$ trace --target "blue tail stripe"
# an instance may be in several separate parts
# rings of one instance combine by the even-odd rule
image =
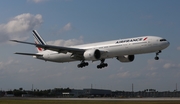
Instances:
[[[37,37],[33,34],[33,35],[35,39],[35,41],[39,42],[37,43],[40,44],[44,44],[42,43],[41,43]]]
[[[40,36],[33,30],[33,34],[40,44],[41,43],[42,45],[46,45],[45,44],[41,38],[42,37],[38,37]]]

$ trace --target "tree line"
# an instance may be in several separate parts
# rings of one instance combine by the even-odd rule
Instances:
[[[43,90],[35,89],[30,91],[28,90],[23,90],[23,88],[18,88],[20,89],[16,89],[7,91],[1,91],[1,96],[12,95],[16,97],[20,97],[22,96],[27,97],[25,96],[30,97],[30,96],[33,97],[54,97],[62,95],[63,92],[71,92],[71,89],[69,88],[59,88],[49,89]]]

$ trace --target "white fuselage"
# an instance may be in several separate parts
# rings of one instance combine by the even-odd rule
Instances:
[[[93,49],[97,49],[104,52],[101,57],[101,59],[111,58],[120,56],[129,55],[141,54],[148,53],[157,52],[166,48],[169,46],[169,42],[164,39],[160,37],[154,36],[142,36],[144,37],[139,37],[123,39],[116,40],[103,42],[94,43],[81,45],[73,46],[69,46],[73,48],[86,49],[86,50]],[[59,53],[55,51],[47,50],[37,54],[43,54],[43,56],[35,56],[35,58],[36,58],[48,61],[59,62],[64,62],[77,61],[77,59],[72,58],[72,53],[66,52],[68,53]]]

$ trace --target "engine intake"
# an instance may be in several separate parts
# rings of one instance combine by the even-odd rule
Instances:
[[[134,55],[126,55],[124,56],[118,56],[117,59],[118,60],[121,62],[130,62],[134,61],[135,57]]]
[[[85,60],[97,60],[101,58],[101,54],[99,50],[97,49],[89,49],[91,50],[87,50],[84,52],[84,56]]]

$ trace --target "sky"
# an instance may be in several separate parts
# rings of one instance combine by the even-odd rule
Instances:
[[[3,90],[10,90],[22,88],[30,91],[33,85],[35,89],[72,88],[79,89],[90,88],[92,83],[93,88],[102,89],[106,89],[124,91],[131,91],[132,82],[134,86],[134,91],[141,91],[145,89],[155,89],[159,91],[172,91],[176,89],[176,82],[178,86],[178,90],[180,90],[180,45],[179,41],[180,35],[180,0],[20,0],[16,1],[8,0],[0,0],[0,78],[0,88]],[[150,35],[155,36],[159,36],[165,38],[170,42],[170,46],[159,55],[160,59],[159,61],[154,60],[155,53],[135,55],[135,61],[128,63],[121,63],[115,58],[106,60],[108,67],[101,69],[97,69],[96,66],[100,63],[99,61],[93,62],[89,62],[90,65],[84,68],[77,68],[77,64],[81,62],[59,63],[47,62],[35,59],[29,56],[22,56],[14,54],[16,52],[20,52],[37,53],[36,48],[33,46],[11,42],[8,40],[15,39],[31,42],[35,42],[32,35],[32,29],[36,29],[38,32],[48,44],[63,46],[69,46],[87,43],[97,42],[142,36]]]

